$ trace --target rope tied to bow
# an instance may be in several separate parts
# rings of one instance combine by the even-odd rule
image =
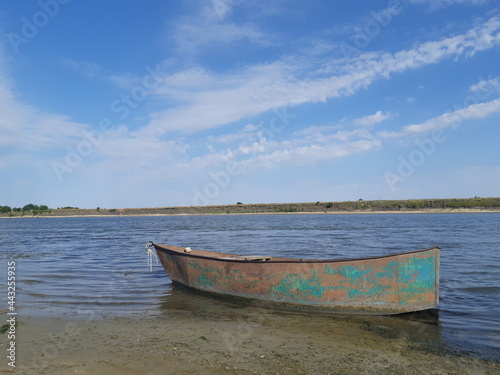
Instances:
[[[146,248],[148,255],[148,263],[150,270],[151,273],[152,271],[153,262],[155,259],[157,264],[159,261],[157,254],[153,251],[154,247],[153,246],[153,241],[152,243],[151,241],[146,244]]]
[[[141,257],[135,265],[129,272],[125,273],[125,276],[127,276],[135,270],[137,266],[144,256],[145,253],[149,254],[148,255],[148,265],[151,273],[154,259],[156,259],[156,263],[160,262],[156,254],[153,250],[153,242],[151,241],[146,244],[145,248],[145,252],[142,253]]]

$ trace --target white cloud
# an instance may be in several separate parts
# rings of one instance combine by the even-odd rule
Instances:
[[[440,116],[427,121],[421,124],[408,125],[403,129],[403,133],[411,135],[413,134],[417,134],[443,128],[455,126],[465,121],[484,118],[496,113],[500,112],[500,98],[489,102],[471,105],[468,107],[449,113],[444,114]]]
[[[196,163],[205,167],[230,160],[235,161],[244,169],[267,168],[274,167],[282,164],[303,165],[310,165],[325,160],[330,160],[345,157],[358,153],[371,151],[381,148],[383,139],[392,138],[413,137],[436,130],[456,126],[466,121],[484,118],[500,112],[500,98],[489,102],[474,104],[462,109],[441,115],[421,123],[404,126],[401,131],[395,132],[383,131],[373,134],[366,127],[350,130],[344,130],[345,125],[341,124],[336,125],[312,126],[294,133],[292,137],[279,142],[262,138],[254,141],[249,138],[245,139],[250,133],[241,132],[217,139],[242,142],[239,146],[222,151],[207,154],[196,159]],[[375,118],[380,119],[385,116],[380,115]]]
[[[206,12],[205,10],[207,18],[217,17],[217,19],[224,19],[227,15],[231,13],[234,5],[233,4],[233,0],[212,0],[211,7],[207,7]]]
[[[38,171],[48,169],[46,162],[52,158],[51,154],[82,137],[84,131],[91,129],[88,125],[72,121],[69,117],[43,111],[29,105],[24,104],[15,94],[14,85],[8,76],[4,67],[5,59],[2,54],[2,47],[0,43],[0,150],[0,170],[17,170],[21,168],[34,168]]]
[[[312,126],[294,134],[291,138],[279,142],[266,136],[262,125],[249,124],[239,131],[210,137],[205,145],[196,145],[180,139],[174,141],[160,139],[166,132],[179,129],[188,133],[213,128],[276,108],[326,100],[332,97],[350,95],[377,79],[386,78],[392,73],[420,67],[453,56],[470,55],[499,43],[500,19],[493,18],[464,34],[432,42],[427,42],[393,54],[365,53],[352,60],[346,59],[341,61],[318,57],[313,64],[299,56],[288,56],[279,61],[243,68],[241,72],[216,73],[198,65],[162,77],[162,84],[155,93],[158,98],[180,101],[183,105],[153,114],[151,122],[139,131],[129,133],[124,126],[106,137],[105,146],[96,148],[93,155],[105,159],[98,167],[88,161],[95,171],[132,170],[136,173],[151,177],[180,175],[188,171],[195,172],[236,160],[242,168],[270,167],[281,164],[307,165],[381,148],[383,138],[409,136],[455,125],[460,121],[485,117],[500,110],[500,100],[475,105],[416,124],[406,126],[399,132],[383,132],[373,135],[367,128],[394,117],[394,113],[381,111],[353,120],[352,124],[363,128],[346,130],[346,122],[335,125]],[[19,103],[6,86],[0,88],[0,109],[3,115],[0,121],[3,145],[15,145],[24,150],[57,147],[82,139],[82,131],[90,129],[89,125],[73,123],[69,118],[45,113]],[[476,91],[488,84],[495,87],[498,82],[497,78],[472,86],[471,90]],[[316,63],[325,68],[321,73],[309,74],[316,69]],[[332,76],[327,75],[327,71],[342,72]],[[21,159],[30,153],[25,154],[12,156]],[[99,69],[90,64],[90,71]],[[9,162],[5,159],[1,163],[6,166]],[[229,9],[220,14],[229,15]],[[222,150],[219,145],[227,143]]]
[[[375,114],[356,119],[353,122],[354,125],[363,126],[369,127],[382,122],[386,120],[391,119],[394,115],[390,112],[384,112],[379,110]]]
[[[214,80],[214,84],[205,90],[201,89],[192,91],[186,89],[167,87],[158,89],[158,93],[165,94],[167,98],[178,100],[182,99],[186,104],[160,112],[151,114],[152,120],[148,126],[138,132],[143,133],[161,135],[168,131],[180,130],[189,133],[215,128],[242,118],[260,113],[276,107],[282,107],[286,102],[285,81],[283,76],[287,69],[279,64],[272,64],[266,66],[250,67],[246,71],[218,76],[218,80]],[[176,93],[175,97],[171,97],[172,92]]]
[[[71,121],[69,117],[42,112],[32,107],[20,103],[14,96],[8,87],[0,85],[0,112],[2,115],[0,118],[0,146],[14,148],[18,150],[30,151],[40,150],[49,147],[56,147],[63,143],[67,143],[68,139],[74,139],[82,136],[82,131],[89,129],[86,125]]]
[[[207,139],[208,144],[231,144],[235,142],[243,142],[247,143],[251,140],[255,140],[264,137],[262,130],[262,125],[247,124],[242,129],[226,134],[215,136],[208,136]]]
[[[209,3],[200,2],[201,6],[188,17],[183,17],[172,24],[168,32],[173,36],[178,50],[178,54],[184,58],[198,55],[207,51],[208,48],[214,45],[220,48],[225,44],[232,44],[244,42],[248,42],[259,45],[270,45],[271,36],[263,33],[255,25],[250,22],[233,22],[230,17],[235,6],[232,0],[214,0]]]
[[[484,79],[480,81],[476,84],[472,85],[469,90],[473,92],[482,97],[491,95],[500,92],[500,77],[496,77],[488,79]]]
[[[177,25],[177,34],[176,38],[177,44],[184,53],[192,54],[198,52],[200,48],[204,48],[209,46],[214,43],[233,43],[243,41],[260,44],[269,44],[266,36],[257,29],[257,27],[249,23],[240,25],[231,22],[208,24],[204,25],[196,24],[191,21]]]
[[[176,89],[176,98],[182,98],[185,105],[152,114],[152,120],[141,132],[158,135],[171,131],[183,131],[189,133],[216,128],[237,120],[276,108],[326,100],[330,98],[352,95],[361,88],[368,86],[377,79],[388,79],[391,73],[398,73],[436,63],[446,58],[464,56],[472,56],[476,53],[500,44],[500,18],[494,17],[463,34],[416,45],[410,49],[393,53],[365,53],[353,59],[332,60],[328,58],[309,61],[298,56],[292,58],[288,57],[276,62],[243,68],[238,72],[217,75],[218,80],[212,80],[206,88],[195,91]],[[331,66],[330,71],[342,71],[347,73],[330,76],[314,76],[307,72],[315,72],[318,65],[325,69]],[[167,99],[176,99],[169,96],[172,91],[168,86],[158,91],[165,93]]]
[[[280,165],[312,165],[320,161],[341,158],[356,153],[371,151],[380,147],[382,143],[377,139],[366,129],[343,130],[335,126],[314,126],[295,133],[286,139],[279,141],[265,138],[265,129],[260,128],[256,133],[246,133],[246,138],[239,138],[236,146],[228,145],[228,149],[220,151],[208,153],[197,158],[196,165],[212,166],[229,161],[234,161],[244,170],[274,167]]]
[[[214,75],[203,68],[198,66],[194,66],[183,71],[165,77],[165,86],[172,87],[182,89],[200,88],[207,87],[213,84],[216,79]]]
[[[334,125],[324,125],[320,126],[314,125],[295,132],[295,135],[304,139],[308,139],[317,141],[325,138],[325,134],[330,134],[335,133],[343,129],[343,124],[336,124]]]
[[[255,158],[247,159],[239,163],[242,169],[268,168],[283,164],[289,164],[302,166],[311,165],[324,160],[330,160],[345,157],[357,153],[365,152],[377,149],[381,146],[381,142],[375,139],[371,140],[362,140],[347,142],[331,142],[327,144],[320,144],[298,145],[290,148],[282,147],[273,152],[257,155]]]
[[[377,134],[382,138],[396,138],[408,136],[414,136],[433,131],[434,130],[452,127],[456,127],[464,121],[479,119],[485,118],[497,113],[500,113],[500,98],[489,102],[470,105],[470,106],[432,118],[420,124],[413,124],[405,126],[400,132],[393,132],[383,131]]]

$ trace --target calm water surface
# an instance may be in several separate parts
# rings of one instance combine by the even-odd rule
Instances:
[[[259,215],[67,218],[25,218],[0,220],[0,266],[5,279],[8,261],[16,261],[17,285],[17,310],[21,316],[84,316],[101,317],[161,315],[182,305],[189,310],[209,309],[215,313],[226,305],[173,287],[160,264],[154,263],[152,273],[148,268],[144,245],[150,240],[160,243],[233,253],[310,258],[344,258],[372,256],[437,246],[441,246],[441,295],[437,328],[441,339],[451,350],[470,353],[483,358],[500,360],[500,214],[495,213],[472,214],[314,215]],[[8,309],[6,293],[1,293],[0,312]],[[124,276],[135,267],[134,273]]]

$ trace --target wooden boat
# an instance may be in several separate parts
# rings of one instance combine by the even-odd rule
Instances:
[[[440,247],[434,247],[427,249],[390,255],[358,259],[324,260],[278,258],[267,256],[245,256],[195,250],[189,248],[161,245],[151,242],[146,247],[154,247],[162,264],[173,283],[201,292],[263,307],[281,308],[295,310],[311,310],[347,314],[365,314],[386,315],[426,310],[437,307],[439,296]]]

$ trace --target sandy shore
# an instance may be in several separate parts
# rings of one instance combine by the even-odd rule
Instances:
[[[169,213],[134,213],[124,209],[124,213],[112,214],[114,213],[96,214],[69,214],[59,215],[55,214],[36,216],[34,218],[56,218],[79,217],[134,217],[143,216],[147,217],[164,216],[199,216],[222,215],[310,215],[314,214],[335,215],[349,215],[360,214],[364,215],[377,214],[447,214],[493,213],[500,213],[500,209],[427,209],[423,210],[412,210],[390,211],[376,211],[378,210],[365,211],[361,210],[357,211],[334,211],[322,212],[316,211],[294,212],[217,212],[209,213],[205,212]],[[33,218],[33,216],[25,215],[27,216],[0,216],[0,218]]]
[[[398,318],[337,318],[318,315],[310,316],[259,309],[230,307],[226,310],[193,312],[189,309],[169,310],[158,316],[142,316],[101,319],[44,318],[24,317],[18,327],[16,342],[16,374],[58,375],[67,374],[117,375],[158,374],[404,374],[500,374],[500,363],[482,360],[458,353],[453,353],[443,345],[436,325]],[[8,372],[4,357],[0,372]],[[5,353],[6,339],[3,334],[1,349]]]
[[[245,214],[351,214],[410,213],[464,213],[487,212],[500,212],[500,198],[469,198],[467,199],[431,199],[409,200],[388,200],[368,201],[326,202],[280,203],[235,204],[198,206],[184,206],[137,208],[97,208],[93,209],[65,208],[29,211],[3,212],[0,217],[38,217],[111,216],[161,216],[184,215]]]

